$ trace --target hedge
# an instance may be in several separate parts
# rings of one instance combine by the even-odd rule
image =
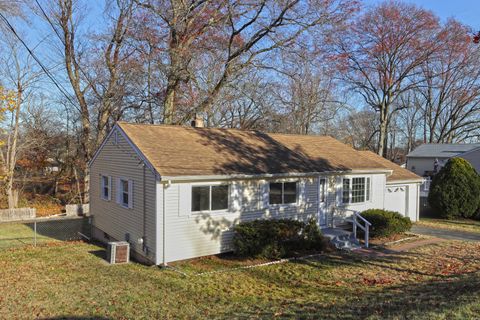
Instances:
[[[233,242],[235,253],[240,256],[269,258],[269,259],[286,257],[294,255],[299,252],[324,250],[327,246],[328,242],[321,234],[319,227],[313,219],[306,223],[300,221],[289,219],[280,219],[276,220],[256,220],[247,222],[243,222],[235,226]]]
[[[461,158],[451,158],[443,168],[435,176],[430,187],[428,199],[430,205],[436,215],[443,218],[452,219],[461,217],[470,218],[477,216],[480,205],[480,177],[469,162]]]
[[[379,237],[387,237],[391,236],[395,234],[403,233],[410,230],[412,223],[409,218],[403,216],[397,212],[380,209],[371,209],[364,211],[360,214],[373,225],[370,228],[370,235],[372,238]]]

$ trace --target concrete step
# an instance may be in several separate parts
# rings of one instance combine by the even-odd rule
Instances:
[[[355,239],[352,233],[342,229],[336,228],[328,228],[321,231],[325,237],[329,238],[332,243],[336,248],[344,250],[352,250],[360,248],[360,244],[357,239]]]

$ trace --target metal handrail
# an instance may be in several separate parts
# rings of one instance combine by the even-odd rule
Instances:
[[[365,247],[368,248],[369,246],[369,228],[372,224],[358,213],[359,212],[355,211],[354,210],[352,218],[353,226],[353,231],[355,239],[357,238],[357,227],[361,228],[364,232],[365,242]],[[364,225],[358,222],[358,218],[360,218],[360,220],[364,222]]]

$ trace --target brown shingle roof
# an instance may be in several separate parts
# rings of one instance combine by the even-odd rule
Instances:
[[[231,129],[197,128],[177,126],[132,124],[119,122],[120,127],[162,176],[220,175],[243,174],[249,175],[260,174],[299,173],[377,169],[389,170],[388,168],[364,156],[359,152],[348,146],[328,136],[317,136],[270,134],[257,131],[246,131]]]
[[[406,169],[370,151],[360,151],[361,154],[366,157],[381,164],[386,167],[393,170],[393,174],[387,177],[388,182],[398,181],[421,180],[421,177]]]

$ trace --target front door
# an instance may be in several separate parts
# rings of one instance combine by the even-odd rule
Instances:
[[[327,225],[327,208],[326,204],[327,192],[327,179],[325,178],[319,178],[318,183],[318,205],[319,225],[323,227]]]

